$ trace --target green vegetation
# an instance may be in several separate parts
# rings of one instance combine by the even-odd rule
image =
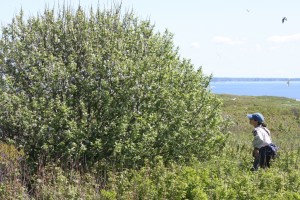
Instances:
[[[21,179],[22,175],[22,170],[26,169],[25,168],[22,164],[24,163],[24,153],[22,150],[18,150],[12,145],[7,144],[0,142],[0,199],[8,199],[7,196],[11,199],[27,199],[28,197],[28,193],[26,192],[26,188],[24,184]]]
[[[75,12],[68,8],[64,8],[56,14],[53,10],[47,10],[39,16],[25,20],[22,11],[10,24],[2,29],[2,37],[0,41],[0,66],[1,72],[0,115],[1,135],[4,142],[0,144],[0,199],[231,199],[300,199],[300,143],[299,139],[300,127],[300,103],[291,99],[271,97],[254,97],[223,95],[212,95],[207,87],[211,78],[202,74],[201,70],[195,71],[193,65],[188,61],[180,58],[173,44],[172,35],[167,32],[163,34],[155,33],[150,21],[140,21],[131,13],[122,13],[120,8],[86,13],[80,8]],[[252,157],[251,152],[252,128],[248,123],[246,113],[261,112],[265,116],[274,141],[280,148],[280,154],[270,169],[251,172]]]
[[[231,129],[231,132],[237,136],[235,137],[244,137],[244,135],[250,132],[251,134],[251,127],[245,119],[247,113],[261,112],[265,116],[268,127],[271,131],[273,140],[280,146],[282,150],[287,151],[298,148],[300,143],[297,142],[299,138],[298,134],[300,133],[300,102],[294,100],[294,99],[274,97],[262,97],[240,96],[222,95],[220,96],[223,100],[223,113],[224,117],[230,118],[234,124]],[[241,142],[244,138],[240,138]]]
[[[208,161],[202,162],[195,161],[192,165],[172,165],[166,166],[159,162],[153,169],[146,166],[140,170],[130,170],[114,176],[110,179],[109,188],[112,194],[114,194],[121,199],[229,199],[300,199],[300,174],[299,170],[300,158],[300,140],[298,139],[300,132],[300,122],[299,118],[300,108],[300,102],[291,99],[274,97],[257,97],[241,96],[222,95],[218,96],[223,100],[223,106],[222,108],[224,117],[232,121],[231,134],[227,141],[226,148],[217,156]],[[251,132],[252,128],[246,116],[247,113],[251,113],[261,111],[265,115],[269,127],[272,131],[272,137],[274,142],[280,146],[280,155],[272,165],[271,169],[263,170],[254,173],[250,171],[252,164],[251,147],[252,136]]]
[[[209,160],[203,161],[194,160],[188,164],[164,163],[162,157],[156,157],[154,163],[147,163],[139,169],[127,169],[120,172],[111,171],[107,174],[107,178],[98,174],[95,169],[83,174],[75,170],[63,170],[58,166],[50,164],[42,169],[42,173],[34,176],[36,190],[33,196],[37,199],[159,199],[245,199],[300,199],[300,173],[299,169],[300,159],[300,141],[297,137],[300,133],[300,123],[299,119],[300,103],[291,99],[272,97],[250,97],[219,95],[223,102],[222,113],[227,119],[232,121],[231,133],[226,143],[226,147],[216,155]],[[266,117],[274,142],[280,146],[280,155],[272,164],[271,168],[266,170],[260,170],[254,173],[250,171],[252,160],[251,152],[252,128],[248,123],[246,114],[261,111]],[[12,193],[10,189],[14,182],[2,182],[2,194]],[[26,185],[16,185],[17,193],[21,198],[28,196],[25,189]],[[15,176],[16,181],[19,178]]]
[[[88,13],[79,7],[76,11],[64,7],[58,12],[46,9],[42,15],[25,19],[22,12],[12,20],[11,24],[3,27],[0,43],[0,65],[2,90],[0,96],[0,121],[3,139],[11,139],[18,147],[23,146],[30,163],[37,169],[53,162],[68,167],[87,170],[92,167],[119,170],[130,168],[137,168],[143,165],[145,161],[153,162],[155,157],[160,156],[166,162],[187,162],[193,158],[207,159],[222,149],[227,134],[220,113],[220,101],[206,89],[211,78],[202,74],[201,69],[196,71],[190,62],[181,58],[173,44],[172,35],[166,31],[164,34],[154,33],[154,27],[146,20],[138,20],[131,11],[124,13],[119,7],[109,10],[91,9]]]

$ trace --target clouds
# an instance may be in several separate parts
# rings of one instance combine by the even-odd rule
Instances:
[[[270,36],[271,37],[267,38],[267,41],[274,43],[278,43],[276,44],[290,42],[300,41],[300,34],[292,34],[290,35],[284,35],[278,36],[280,35]]]
[[[230,46],[244,44],[246,42],[246,38],[239,39],[235,39],[225,36],[216,36],[211,40],[215,43],[217,44],[232,45]]]
[[[191,45],[192,48],[195,49],[200,49],[200,44],[197,42],[193,42]]]
[[[300,33],[297,34],[283,35],[277,35],[269,36],[265,41],[277,44],[300,41]],[[245,37],[243,38],[234,39],[230,37],[224,36],[215,36],[212,38],[212,42],[216,44],[230,45],[232,46],[237,45],[246,44],[247,40]]]
[[[263,39],[264,38],[259,38],[253,39],[255,38],[238,37],[218,36],[214,36],[211,41],[215,44],[229,46],[236,48],[238,47],[240,50],[257,51],[265,51],[263,50],[273,51],[278,50],[282,45],[283,44],[287,43],[300,42],[300,33],[295,33],[297,34],[281,35],[272,35]]]

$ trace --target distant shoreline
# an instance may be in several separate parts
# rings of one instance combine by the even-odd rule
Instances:
[[[300,81],[300,78],[237,78],[221,77],[215,77],[210,81],[214,82],[218,82],[233,81]]]
[[[257,96],[274,96],[285,97],[299,100],[300,98],[299,87],[300,89],[300,78],[289,79],[279,78],[222,78],[218,78],[211,81],[209,87],[213,93],[218,94],[232,94],[236,95]]]

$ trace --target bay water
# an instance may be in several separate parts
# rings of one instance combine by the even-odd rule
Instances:
[[[257,96],[270,96],[285,97],[295,99],[300,101],[300,81],[244,81],[236,81],[232,80],[230,81],[211,81],[210,86],[211,91],[216,94],[231,94],[236,95]]]

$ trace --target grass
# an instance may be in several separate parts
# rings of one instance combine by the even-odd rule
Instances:
[[[7,174],[0,184],[0,198],[12,197],[11,199],[136,199],[235,199],[244,200],[248,199],[300,199],[300,142],[299,138],[300,132],[300,102],[291,99],[274,97],[257,97],[247,96],[217,95],[223,100],[222,115],[232,122],[231,131],[225,149],[211,160],[200,162],[196,160],[189,164],[173,164],[166,166],[158,156],[157,162],[154,166],[146,163],[142,169],[136,170],[126,170],[122,172],[110,172],[108,182],[101,182],[102,177],[92,171],[82,174],[75,171],[64,171],[55,165],[46,167],[40,175],[30,177],[35,185],[35,192],[31,195],[25,190],[26,186],[22,181],[22,169],[17,162],[23,154],[8,145],[0,144],[0,148],[8,155],[12,154],[11,160],[1,160],[2,166],[6,166]],[[249,170],[252,162],[251,150],[252,128],[245,114],[259,112],[265,116],[268,126],[272,133],[272,139],[280,148],[280,157],[273,162],[271,168],[266,170],[260,170],[254,173]],[[19,167],[19,176],[14,174]]]
[[[233,126],[231,127],[232,137],[239,141],[246,140],[246,143],[249,143],[251,138],[251,132],[252,128],[245,114],[259,112],[263,114],[269,129],[271,130],[272,136],[273,141],[280,146],[283,151],[288,151],[292,149],[298,148],[300,145],[300,102],[293,99],[277,97],[261,96],[258,97],[250,96],[218,95],[223,101],[223,116],[227,117],[230,120],[232,120]]]

